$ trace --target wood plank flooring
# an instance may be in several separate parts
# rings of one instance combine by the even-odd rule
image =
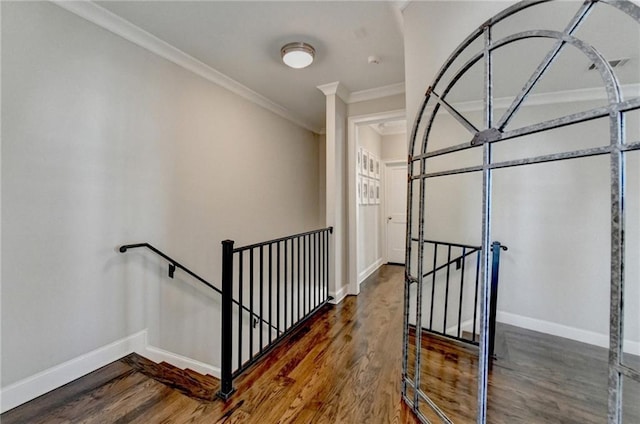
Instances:
[[[142,358],[131,356],[120,360],[0,416],[1,424],[30,423],[261,423],[356,423],[377,424],[418,422],[401,398],[402,321],[403,267],[386,265],[368,279],[358,297],[348,297],[340,305],[328,306],[287,339],[270,354],[235,381],[236,394],[226,403],[213,397],[217,382],[210,380],[202,382],[197,374],[173,369],[160,372]],[[488,418],[489,424],[606,423],[607,353],[604,349],[500,324],[496,344],[497,357],[490,372]],[[422,385],[455,423],[474,423],[475,418],[477,354],[474,349],[430,336],[422,350]],[[640,391],[637,385],[627,385],[625,423],[640,423]]]
[[[338,306],[328,306],[264,359],[236,380],[237,393],[227,402],[205,399],[210,393],[200,393],[200,399],[186,396],[184,387],[170,387],[160,382],[150,369],[141,369],[135,358],[125,358],[4,414],[0,418],[2,424],[25,423],[283,423],[418,423],[400,398],[401,367],[403,267],[388,266],[382,268],[365,283],[359,297],[348,297]]]
[[[548,423],[602,424],[607,422],[608,350],[570,340],[498,323],[496,334],[496,356],[492,363],[489,376],[487,423],[494,424],[531,423],[541,424]],[[423,333],[423,347],[421,351],[421,388],[454,423],[474,423],[476,414],[477,378],[477,349],[442,338]],[[630,381],[625,385],[624,406],[624,423],[640,423],[640,385]],[[435,422],[441,422],[425,403],[421,401],[420,410],[425,416]],[[636,369],[640,368],[638,357],[628,356],[628,362]],[[409,359],[409,367],[415,367],[413,351]],[[409,341],[415,350],[415,338],[413,334]]]

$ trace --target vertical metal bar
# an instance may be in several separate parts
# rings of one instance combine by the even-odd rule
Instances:
[[[302,239],[299,237],[297,239],[297,295],[297,306],[298,310],[296,322],[300,319],[301,315],[301,274],[300,270],[301,266],[300,256],[301,248],[300,244]]]
[[[466,247],[462,247],[462,252],[461,267],[460,286],[459,305],[458,316],[458,320],[457,337],[461,338],[461,323],[463,303],[464,283],[465,264],[466,260]]]
[[[263,341],[263,325],[262,325],[264,317],[263,309],[264,293],[264,250],[262,244],[259,248],[259,260],[260,264],[259,271],[259,284],[260,282],[259,291],[259,345],[259,351],[262,352],[264,346]]]
[[[233,249],[234,241],[225,239],[222,243],[222,309],[221,362],[221,378],[220,389],[217,396],[227,401],[234,391],[232,372],[232,359],[233,303]]]
[[[411,227],[413,212],[412,202],[413,196],[413,183],[410,177],[412,175],[414,163],[409,155],[408,159],[407,176],[407,197],[406,204],[407,224],[405,230],[405,268],[403,310],[403,347],[402,370],[402,393],[403,399],[408,399],[407,392],[407,384],[410,372],[409,367],[409,338],[410,324],[409,320],[410,308],[410,295],[411,281],[409,277],[412,271],[411,267],[412,235]],[[415,143],[415,128],[411,143]]]
[[[312,259],[312,239],[310,234],[307,238],[308,242],[308,250],[307,254],[308,258],[308,285],[307,302],[308,304],[307,313],[311,311],[312,297],[312,264],[313,266]]]
[[[320,278],[319,259],[319,255],[320,241],[319,234],[314,234],[314,243],[315,247],[314,250],[315,274],[314,283],[315,303],[314,307],[317,306],[320,302],[319,284]]]
[[[281,267],[280,265],[281,261],[280,242],[277,242],[276,247],[277,266],[276,269],[276,317],[277,315],[276,322],[276,333],[277,331],[276,337],[279,337],[280,333],[280,321],[281,323],[280,314],[280,306],[281,292],[280,288],[281,282],[280,278],[281,274]]]
[[[288,318],[287,314],[289,310],[287,300],[287,282],[288,260],[288,240],[284,240],[284,261],[283,265],[284,273],[284,279],[283,283],[284,293],[284,302],[283,306],[284,312],[284,324],[283,328],[286,330],[288,327]]]
[[[242,365],[242,354],[243,324],[243,287],[244,283],[243,272],[243,263],[244,251],[240,251],[238,254],[239,262],[238,266],[239,278],[238,301],[239,304],[238,313],[238,369],[240,369]],[[251,317],[248,318],[251,320]]]
[[[273,336],[272,327],[273,321],[272,310],[273,298],[272,293],[273,267],[272,244],[271,242],[268,246],[268,255],[269,259],[268,272],[269,273],[268,278],[268,315],[269,319],[268,320],[269,324],[267,328],[269,335],[268,340],[269,338],[269,345],[272,341],[272,334]]]
[[[330,238],[333,231],[331,228],[327,234],[326,232],[325,255],[325,292],[328,299],[329,296],[329,285],[330,253]]]
[[[437,255],[438,247],[439,243],[434,243],[433,269],[432,276],[432,286],[431,295],[430,310],[429,329],[433,331],[433,321],[434,303],[435,295],[436,277],[437,259]]]
[[[254,353],[253,343],[254,339],[254,322],[255,316],[253,311],[254,299],[254,250],[252,247],[249,251],[249,264],[250,268],[249,277],[249,297],[250,302],[249,307],[250,311],[249,324],[249,361],[253,359]]]
[[[417,278],[418,280],[416,294],[416,325],[415,362],[414,367],[415,375],[414,382],[415,386],[413,403],[416,412],[419,413],[419,394],[422,390],[421,385],[422,328],[423,330],[422,317],[423,295],[422,291],[424,280],[424,257],[425,243],[423,243],[425,231],[425,213],[426,179],[420,179],[420,192],[418,218],[418,237],[419,243],[418,247],[417,268]],[[426,159],[420,159],[421,174],[426,173]],[[426,150],[426,142],[423,146],[423,150]]]
[[[291,302],[290,310],[291,309],[290,324],[292,327],[294,323],[295,301],[295,261],[295,253],[294,255],[295,247],[294,249],[295,240],[291,238],[291,294],[290,298]]]
[[[478,250],[476,256],[476,262],[475,285],[474,303],[473,316],[472,339],[475,342],[476,335],[477,317],[477,313],[479,285],[479,281],[481,260],[481,250]]]
[[[446,334],[447,332],[447,324],[448,302],[450,276],[451,252],[452,246],[448,245],[447,257],[446,274],[445,297],[444,306],[443,329],[443,333]]]
[[[501,244],[497,241],[493,241],[491,249],[492,253],[491,289],[490,304],[489,329],[489,356],[492,357],[494,353],[495,343],[496,316],[497,310],[498,285]]]
[[[488,323],[489,277],[489,249],[491,237],[491,203],[492,181],[492,171],[488,166],[492,160],[492,143],[483,143],[483,180],[482,217],[482,252],[481,281],[480,310],[480,354],[478,367],[477,414],[477,424],[486,424],[487,405],[488,369],[489,358],[488,351]],[[490,47],[492,41],[491,26],[485,26],[484,31],[485,84],[485,128],[493,128],[493,97],[492,54]]]
[[[625,224],[624,205],[625,183],[625,156],[620,149],[622,145],[624,126],[624,121],[620,112],[612,112],[610,119],[611,144],[615,147],[610,157],[611,193],[611,268],[610,295],[610,322],[609,363],[608,378],[609,382],[608,395],[608,424],[621,424],[623,417],[622,403],[623,397],[623,379],[619,370],[623,357],[624,303],[624,272],[625,242],[624,238]]]

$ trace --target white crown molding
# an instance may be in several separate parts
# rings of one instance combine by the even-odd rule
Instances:
[[[603,100],[607,100],[606,91],[601,86],[594,88],[590,88],[552,92],[548,93],[534,94],[528,96],[522,105],[523,107],[578,102],[586,101]],[[453,107],[460,112],[477,111],[483,110],[484,101],[470,101],[464,102],[451,103]],[[621,90],[625,97],[636,96],[640,96],[640,84],[629,84],[621,86]],[[510,106],[513,99],[512,97],[503,97],[494,99],[494,107],[498,109],[506,109]],[[444,114],[447,111],[441,109]]]
[[[192,72],[280,116],[301,127],[318,134],[319,129],[292,114],[289,110],[274,102],[209,66],[117,15],[88,0],[77,1],[51,0],[52,3],[129,41]]]
[[[382,98],[405,93],[405,82],[398,83],[379,87],[370,89],[353,92],[349,94],[347,103],[354,103]]]
[[[349,92],[344,85],[338,81],[317,86],[318,89],[323,92],[326,96],[335,94],[348,104],[372,100],[405,93],[405,86],[404,82],[353,92]]]
[[[329,83],[317,86],[318,89],[323,92],[324,96],[336,95],[342,100],[346,103],[349,103],[350,92],[346,89],[347,88],[338,81]]]

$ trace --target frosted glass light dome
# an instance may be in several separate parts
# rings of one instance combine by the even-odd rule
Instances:
[[[301,42],[294,42],[285,45],[281,49],[281,54],[283,62],[288,66],[295,69],[301,69],[307,67],[313,62],[315,55],[315,50],[311,45]]]

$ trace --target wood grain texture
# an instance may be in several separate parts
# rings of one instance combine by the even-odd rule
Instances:
[[[0,416],[1,424],[30,423],[213,423],[217,424],[246,423],[342,423],[393,424],[418,422],[401,398],[403,267],[386,265],[366,281],[359,296],[346,298],[340,305],[328,306],[235,381],[236,393],[227,403],[213,398],[218,382],[212,377],[162,364],[155,364],[133,354]],[[516,423],[606,423],[607,353],[604,349],[500,324],[496,344],[497,357],[490,372],[488,418],[489,424]],[[475,423],[477,349],[435,337],[423,336],[422,363],[422,386],[456,423]],[[625,395],[625,423],[640,423],[640,391],[638,385],[627,384]],[[426,417],[436,417],[423,407]]]
[[[328,306],[283,342],[261,361],[248,370],[235,382],[236,394],[226,403],[211,397],[218,383],[191,371],[179,370],[152,363],[136,355],[129,356],[41,397],[7,412],[0,417],[2,424],[25,423],[271,423],[418,423],[400,399],[403,267],[384,267],[367,280],[359,297],[348,297],[338,306]]]

